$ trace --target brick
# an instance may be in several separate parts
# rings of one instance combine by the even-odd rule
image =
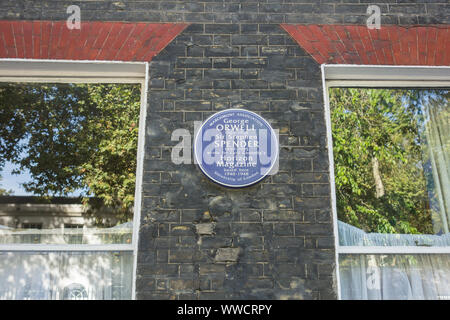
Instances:
[[[319,235],[328,236],[333,235],[332,226],[332,224],[316,224],[302,223],[299,223],[295,224],[295,235],[297,236],[312,235]]]
[[[159,221],[170,222],[178,222],[180,218],[180,214],[178,210],[153,210],[148,214],[146,215],[150,222],[151,221],[156,221],[161,222]],[[151,190],[150,192],[147,186],[145,189],[146,191],[151,193]],[[159,193],[156,191],[152,191],[154,194]]]
[[[175,102],[175,106],[176,110],[191,111],[202,111],[211,110],[211,102],[202,100],[201,101],[193,100],[181,100]]]
[[[137,283],[136,288],[137,291],[151,291],[155,290],[155,286],[156,280],[150,277],[143,277],[137,280],[140,280],[135,283]]]
[[[284,46],[261,46],[261,53],[260,51],[261,56],[267,56],[272,55],[279,56],[286,55],[288,51],[287,52],[288,48]],[[299,65],[295,65],[295,67],[300,67],[301,65],[300,63]]]
[[[229,70],[211,69],[207,69],[209,70],[205,70],[205,78],[214,79],[239,79],[240,73],[239,75],[239,70]]]
[[[264,221],[285,221],[300,222],[302,219],[302,214],[299,212],[294,211],[290,210],[278,210],[274,211],[270,210],[265,210],[264,213]]]
[[[219,248],[216,252],[215,258],[214,258],[216,262],[237,262],[240,251],[240,249],[238,248]]]
[[[253,34],[257,33],[258,29],[258,24],[240,24],[240,30],[241,34]]]
[[[278,223],[274,224],[274,235],[279,236],[293,236],[294,234],[294,225],[291,223]]]
[[[170,289],[176,291],[190,291],[196,289],[198,286],[198,282],[194,280],[188,279],[171,279],[170,282]]]
[[[170,227],[170,234],[173,236],[179,236],[194,235],[194,230],[192,225],[184,225],[172,224]]]
[[[195,227],[196,233],[199,235],[210,235],[214,234],[214,230],[215,224],[213,223],[199,223],[201,224],[196,224]]]
[[[212,60],[213,64],[213,68],[230,68],[230,59],[226,58],[213,58]]]
[[[233,90],[234,89],[267,89],[268,85],[267,81],[261,80],[232,80],[231,82]]]
[[[259,70],[245,69],[244,68],[241,72],[241,75],[242,79],[258,79],[260,72]]]
[[[306,269],[305,264],[289,263],[285,263],[281,264],[272,264],[267,267],[268,271],[272,274],[279,275],[283,277],[283,278],[292,277],[305,277],[306,275]]]
[[[189,34],[195,33],[199,33],[200,34],[204,32],[204,24],[198,24],[192,23],[185,28],[184,33]]]
[[[178,249],[173,249],[175,250],[170,250],[168,258],[170,263],[186,263],[193,262],[194,260],[195,254],[194,250]]]
[[[241,221],[250,222],[262,222],[262,215],[260,211],[254,210],[241,210],[240,215],[240,219]]]
[[[335,245],[335,238],[333,237],[321,237],[317,239],[317,247],[320,248],[333,249]]]
[[[261,91],[261,98],[285,100],[290,100],[295,99],[297,95],[295,90],[264,90],[266,91]]]
[[[244,287],[248,289],[269,289],[273,288],[273,280],[271,279],[250,279],[245,282]]]
[[[138,266],[137,267],[140,275],[158,276],[165,275],[170,276],[174,276],[178,275],[178,267],[177,265],[157,264],[149,264],[145,263],[147,264],[138,264]]]
[[[265,67],[267,64],[267,59],[263,58],[233,58],[231,61],[231,67],[234,68],[258,68]]]
[[[176,299],[176,295],[171,294],[167,293],[156,292],[148,291],[137,291],[136,296],[137,299],[142,300],[174,300]]]
[[[241,49],[241,56],[250,57],[254,57],[259,55],[258,48],[258,46],[242,46]]]
[[[240,7],[239,4],[240,3],[205,3],[205,11],[208,12],[238,12]]]
[[[230,80],[215,80],[214,79],[213,84],[214,89],[231,89],[231,84]],[[216,107],[215,109],[217,109]]]
[[[279,24],[259,24],[259,32],[263,33],[264,34],[283,34],[283,30],[281,29]]]
[[[239,25],[237,24],[206,24],[205,27],[205,33],[222,34],[239,33]]]
[[[239,54],[239,48],[235,46],[210,46],[205,48],[205,56],[208,57],[223,57],[238,56]]]
[[[177,67],[182,68],[211,68],[212,66],[212,60],[208,58],[178,58],[177,61]]]
[[[292,247],[295,248],[300,248],[304,247],[304,243],[305,241],[303,237],[281,236],[283,237],[277,236],[279,237],[274,237],[273,239],[267,240],[265,241],[265,245],[269,248],[279,249]]]
[[[197,242],[198,245],[202,248],[207,248],[216,249],[222,247],[230,247],[233,243],[233,241],[231,237],[226,237],[220,232],[218,232],[216,236],[202,236]]]
[[[267,44],[267,36],[265,35],[232,35],[231,40],[232,44],[235,45],[263,45]]]
[[[391,13],[412,14],[417,14],[424,13],[426,9],[425,8],[425,4],[391,4],[393,5],[389,5],[389,12]]]
[[[329,177],[328,174],[324,173],[295,173],[293,174],[294,182],[303,183],[309,183],[307,182],[313,183],[328,182]]]

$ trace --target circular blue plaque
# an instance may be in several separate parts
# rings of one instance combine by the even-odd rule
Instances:
[[[208,118],[197,131],[194,142],[194,155],[197,163],[204,174],[213,181],[221,185],[234,188],[250,186],[260,181],[270,173],[277,161],[279,149],[277,136],[268,122],[255,113],[241,109],[229,109],[217,113]]]

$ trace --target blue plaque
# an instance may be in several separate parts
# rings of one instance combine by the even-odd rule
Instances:
[[[208,118],[197,131],[194,142],[194,155],[197,163],[204,174],[213,181],[221,185],[234,188],[250,186],[260,181],[271,172],[277,162],[279,150],[278,137],[268,122],[255,113],[241,109],[229,109],[217,113]]]

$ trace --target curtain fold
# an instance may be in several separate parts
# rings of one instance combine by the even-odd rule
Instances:
[[[367,233],[360,229],[338,220],[339,244],[342,246],[422,246],[426,247],[433,246],[450,246],[450,233],[440,235],[422,234],[395,234],[373,233]]]
[[[415,110],[417,129],[422,155],[421,161],[415,164],[422,167],[426,185],[426,192],[424,202],[427,212],[431,211],[431,219],[433,226],[431,234],[397,234],[367,233],[363,230],[338,220],[339,246],[370,246],[385,247],[400,246],[423,247],[450,247],[450,110],[448,89],[422,89],[417,91],[419,109]],[[389,254],[339,254],[339,261],[341,295],[343,299],[441,299],[450,300],[450,254]]]
[[[341,295],[342,299],[363,300],[446,300],[450,299],[450,260],[448,255],[435,254],[405,255],[372,255],[346,254],[340,256],[339,266],[340,270]]]
[[[132,252],[5,252],[0,254],[0,299],[33,300],[71,300],[79,299],[83,300],[118,299],[131,299],[132,267]]]
[[[448,101],[435,100],[431,95],[422,105],[422,109],[425,116],[424,136],[427,142],[424,146],[425,152],[425,156],[429,159],[429,163],[432,173],[429,183],[432,187],[430,191],[430,198],[435,200],[436,203],[432,203],[432,207],[439,212],[439,222],[435,224],[435,233],[448,233],[450,228],[450,107]]]
[[[341,254],[339,260],[341,295],[343,299],[369,300],[392,299],[415,299],[419,300],[426,299],[450,299],[450,255],[440,254],[385,254],[381,255],[355,254]],[[367,233],[360,229],[342,222],[338,221],[339,238],[341,246],[418,246],[426,244],[430,246],[450,246],[450,234],[440,235],[387,234],[375,233]]]

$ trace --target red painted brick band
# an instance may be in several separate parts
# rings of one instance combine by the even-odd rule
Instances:
[[[4,20],[0,22],[0,58],[50,59],[81,60],[140,61],[149,61],[163,49],[180,33],[186,28],[188,24],[180,23],[136,23],[114,22],[81,22],[81,29],[68,29],[65,21],[26,21],[18,20],[14,21]]]
[[[319,63],[336,64],[389,65],[411,65],[444,66],[450,65],[450,25],[428,26],[412,26],[408,27],[396,26],[383,26],[379,29],[369,29],[365,26],[355,25],[293,25],[283,24],[282,26],[298,43],[304,49]]]

